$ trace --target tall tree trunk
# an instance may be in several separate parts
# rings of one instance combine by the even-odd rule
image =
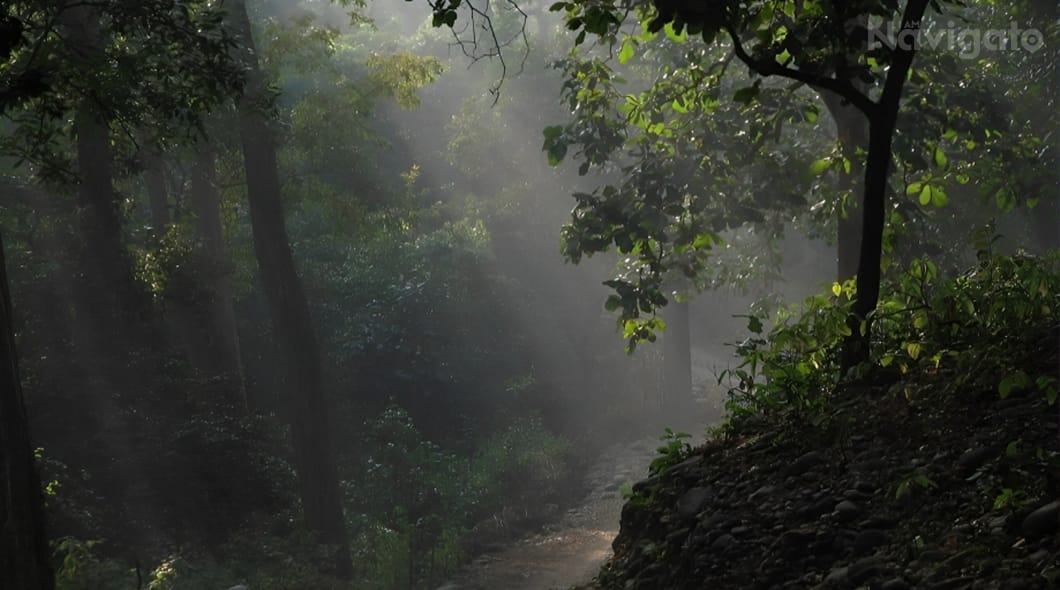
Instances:
[[[690,307],[687,301],[681,302],[674,300],[664,308],[663,313],[666,329],[662,336],[664,372],[663,377],[663,408],[668,418],[687,417],[693,406],[692,397],[690,324]]]
[[[7,590],[53,590],[55,584],[49,561],[50,555],[44,528],[44,509],[42,491],[30,439],[19,374],[13,327],[11,303],[2,243],[0,241],[0,588]]]
[[[840,168],[836,188],[839,193],[847,196],[845,207],[840,207],[837,222],[837,281],[841,283],[853,278],[857,275],[857,270],[863,220],[860,200],[861,186],[865,171],[864,156],[857,151],[868,149],[869,126],[867,118],[861,111],[834,94],[824,92],[820,95],[836,123],[837,129],[837,138],[842,156],[850,163],[849,171],[844,168]]]
[[[210,286],[208,345],[216,354],[216,373],[224,376],[237,393],[235,403],[245,411],[249,409],[244,381],[239,338],[229,276],[231,271],[224,238],[221,216],[221,196],[217,186],[215,153],[204,144],[197,147],[193,169],[190,201],[196,216],[196,226],[210,269],[209,282]]]
[[[870,358],[871,314],[878,306],[881,284],[882,241],[886,217],[886,200],[892,157],[892,147],[904,85],[916,54],[916,43],[909,47],[897,46],[880,95],[869,115],[869,144],[866,162],[862,204],[863,208],[862,238],[859,253],[856,294],[848,322],[852,334],[844,342],[840,368],[844,371]],[[909,0],[903,14],[900,35],[907,31],[917,32],[930,0]]]
[[[168,191],[166,187],[166,178],[164,162],[155,148],[144,148],[141,154],[144,168],[143,172],[149,200],[149,206],[153,228],[156,234],[161,236],[171,221]]]
[[[144,302],[138,294],[129,257],[124,245],[123,222],[117,196],[113,187],[112,155],[109,124],[90,97],[84,97],[74,115],[74,129],[77,145],[77,169],[79,180],[77,204],[83,241],[82,250],[84,258],[82,275],[87,312],[96,322],[98,335],[105,343],[114,344],[122,328],[132,328]],[[99,67],[101,45],[98,13],[91,7],[79,4],[68,6],[63,12],[63,25],[70,50],[74,53],[73,59],[88,70]],[[125,330],[124,335],[134,334],[136,330]]]
[[[263,112],[267,99],[264,80],[258,61],[244,0],[228,0],[228,19],[241,50],[248,77],[244,95],[240,102],[239,127],[243,150],[254,245],[264,292],[268,302],[277,344],[287,363],[286,404],[305,520],[308,528],[319,535],[320,541],[335,548],[334,569],[338,577],[349,578],[352,570],[324,390],[321,362],[310,312],[295,265],[286,231],[274,135]]]

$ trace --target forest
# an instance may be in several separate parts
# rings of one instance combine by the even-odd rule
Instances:
[[[864,0],[6,0],[0,17],[0,590],[630,590],[835,588],[1032,589],[1060,587],[1060,12],[1054,1]]]

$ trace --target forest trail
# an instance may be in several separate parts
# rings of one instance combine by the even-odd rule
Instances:
[[[588,492],[581,502],[543,532],[520,541],[498,552],[484,555],[473,561],[459,578],[443,586],[438,590],[561,590],[590,581],[611,553],[611,543],[618,533],[623,500],[620,489],[624,483],[632,483],[646,477],[648,465],[659,443],[656,439],[649,437],[631,444],[615,447],[603,453],[587,475]]]

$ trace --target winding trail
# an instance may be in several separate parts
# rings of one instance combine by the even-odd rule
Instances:
[[[604,453],[586,476],[590,491],[578,506],[570,510],[546,531],[518,542],[499,552],[484,555],[473,561],[459,578],[443,586],[437,590],[564,590],[572,586],[587,583],[595,576],[603,562],[611,555],[611,544],[618,533],[622,504],[621,485],[643,479],[658,442],[655,438],[646,438],[632,444],[611,449]]]

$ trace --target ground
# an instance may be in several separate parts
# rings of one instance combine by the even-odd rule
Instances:
[[[657,443],[653,438],[647,438],[632,444],[616,446],[604,453],[587,475],[589,491],[577,506],[569,510],[560,520],[539,533],[497,552],[483,555],[474,560],[462,575],[443,586],[439,590],[544,590],[562,589],[588,582],[594,577],[605,560],[611,556],[611,545],[618,532],[623,501],[621,491],[623,484],[643,479]]]

